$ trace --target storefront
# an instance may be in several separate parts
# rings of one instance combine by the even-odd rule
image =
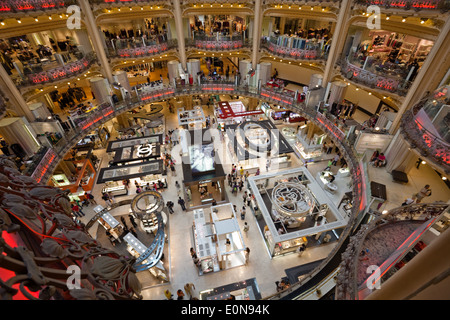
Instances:
[[[194,221],[192,229],[193,233],[194,246],[199,262],[199,274],[201,275],[212,272],[216,272],[240,266],[245,265],[245,256],[244,252],[246,248],[235,213],[231,203],[214,206],[208,209],[197,209],[193,211]]]
[[[160,185],[164,188],[167,188],[167,181],[163,174],[164,170],[163,160],[157,159],[159,160],[152,160],[140,163],[137,163],[119,166],[114,166],[100,169],[98,176],[97,184],[105,183],[105,186],[102,192],[107,192],[124,193],[126,187],[122,182],[127,179],[131,180],[131,184],[135,183],[144,188],[148,183],[152,188],[155,184],[158,190]],[[111,181],[116,183],[107,185],[106,183]]]
[[[68,196],[71,201],[80,202],[84,200],[86,192],[90,192],[93,188],[97,174],[94,160],[95,158],[92,152],[92,149],[87,152],[85,152],[73,149],[74,152],[66,156],[61,165],[68,169],[59,173],[55,173],[51,178],[49,184],[60,188],[63,190],[69,190],[70,192]]]
[[[280,172],[248,177],[249,184],[256,201],[260,214],[255,215],[257,222],[258,228],[266,246],[268,254],[271,258],[297,252],[298,248],[303,245],[308,248],[337,240],[342,229],[346,225],[345,214],[339,210],[335,204],[339,201],[329,197],[320,185],[305,167]]]
[[[189,130],[205,128],[206,124],[206,118],[204,114],[202,106],[195,106],[190,110],[186,110],[183,108],[178,108],[177,112],[178,114],[178,122],[180,126]]]
[[[291,155],[294,151],[289,143],[279,131],[277,127],[268,119],[263,121],[249,121],[239,124],[226,125],[225,130],[230,141],[228,144],[234,163],[237,165],[238,169],[242,168],[250,173],[254,173],[259,168],[266,168],[266,160],[270,159],[270,165],[280,168],[290,167],[292,164]]]

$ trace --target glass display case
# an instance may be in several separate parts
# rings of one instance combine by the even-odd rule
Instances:
[[[306,237],[301,237],[299,238],[281,242],[275,244],[274,251],[274,256],[277,256],[282,255],[296,251],[300,245],[305,244],[306,246],[308,241],[307,241]]]
[[[102,189],[102,193],[107,193],[111,192],[114,197],[119,196],[128,195],[128,190],[125,186],[121,181],[109,181],[105,183],[105,187]]]

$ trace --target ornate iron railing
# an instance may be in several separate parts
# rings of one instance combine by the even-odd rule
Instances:
[[[365,70],[352,64],[345,59],[341,59],[338,63],[341,69],[340,70],[341,74],[347,79],[366,86],[373,89],[378,89],[390,92],[395,93],[401,96],[405,96],[409,88],[410,82],[398,77],[390,77],[376,74],[367,70]]]
[[[131,58],[138,58],[149,57],[160,54],[164,53],[173,49],[177,49],[177,39],[172,39],[168,40],[165,36],[163,37],[158,37],[154,39],[150,39],[138,38],[133,40],[131,39],[118,39],[106,40],[107,51],[108,51],[110,57]]]
[[[28,74],[23,79],[21,78],[17,80],[17,85],[19,88],[23,88],[32,86],[37,85],[48,84],[56,82],[63,80],[66,80],[79,75],[89,70],[94,63],[96,62],[96,58],[95,54],[91,52],[86,55],[78,61],[71,62],[63,66],[40,72]]]
[[[21,175],[14,163],[4,156],[0,156],[0,243],[2,253],[0,261],[0,272],[2,276],[0,283],[0,300],[22,299],[37,300],[114,300],[141,299],[141,285],[132,267],[136,259],[123,256],[112,250],[103,247],[87,233],[80,221],[72,218],[72,210],[67,193],[56,187],[46,186],[36,182],[33,178]]]
[[[251,47],[251,40],[245,38],[241,35],[232,35],[228,36],[220,35],[213,36],[199,35],[195,35],[193,39],[186,39],[186,47],[194,47],[199,50],[214,51],[226,51],[242,49]]]
[[[71,5],[76,5],[78,1],[74,0],[0,0],[0,13],[28,13],[38,11],[61,10],[65,10]]]
[[[355,3],[362,5],[366,7],[371,5],[375,5],[389,9],[389,8],[396,9],[413,10],[417,11],[424,10],[439,10],[446,13],[450,8],[450,3],[446,0],[400,0],[402,1],[394,0],[355,0]]]
[[[413,204],[396,208],[383,215],[380,215],[368,224],[363,225],[355,235],[350,238],[350,242],[342,256],[342,260],[337,278],[336,291],[336,300],[354,300],[363,299],[371,292],[359,284],[366,281],[370,275],[364,270],[358,273],[361,262],[361,252],[365,251],[363,258],[369,260],[368,264],[379,264],[381,261],[376,261],[379,257],[388,256],[394,252],[378,252],[384,248],[387,250],[393,250],[384,247],[384,243],[376,253],[377,257],[374,256],[375,252],[367,252],[364,247],[368,245],[364,241],[370,235],[375,233],[386,226],[395,224],[413,222],[427,222],[429,228],[444,211],[448,210],[449,205],[444,203],[434,203],[432,204]],[[416,237],[411,239],[411,243],[406,243],[408,245],[404,252],[398,253],[393,257],[394,261],[390,263],[388,267],[380,270],[380,279],[368,279],[380,281],[380,285],[385,279],[390,266],[394,265],[396,261],[400,261],[409,251],[407,248],[411,248],[414,243],[420,240],[420,236],[424,230],[422,230]],[[371,246],[376,247],[376,243],[372,243],[376,237],[372,237],[370,241]],[[366,276],[361,278],[361,273]]]
[[[280,58],[284,58],[298,60],[327,60],[329,45],[321,45],[317,43],[312,44],[305,47],[305,49],[296,48],[292,48],[284,46],[278,45],[277,44],[275,39],[271,38],[269,41],[265,39],[261,39],[261,48],[274,55]]]
[[[450,173],[450,144],[435,135],[424,126],[415,116],[417,113],[428,99],[429,98],[424,99],[411,110],[405,111],[401,119],[401,131],[404,137],[410,144],[412,148],[417,148],[422,156],[427,158],[434,162],[437,165],[444,169],[447,174]]]

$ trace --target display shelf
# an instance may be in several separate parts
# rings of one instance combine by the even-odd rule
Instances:
[[[114,181],[109,181],[105,183],[105,187],[102,189],[102,193],[107,193],[112,192],[110,193],[114,196],[117,196],[128,195],[128,190],[122,182]]]

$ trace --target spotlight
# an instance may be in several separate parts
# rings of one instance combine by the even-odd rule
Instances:
[[[442,179],[442,180],[446,181],[444,180],[447,180],[447,177],[443,176]]]
[[[421,164],[425,165],[426,163],[426,161],[421,161]]]
[[[403,17],[402,22],[405,22],[406,20],[406,18],[404,18]]]

